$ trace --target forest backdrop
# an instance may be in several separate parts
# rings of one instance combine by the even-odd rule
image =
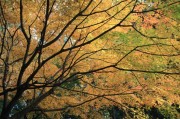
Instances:
[[[81,118],[86,119],[109,119],[130,118],[147,119],[162,118],[173,119],[180,118],[180,93],[179,89],[180,81],[180,38],[179,34],[180,18],[180,1],[176,0],[0,0],[0,87],[0,110],[2,119],[18,119],[22,118],[27,119],[51,119],[68,118],[77,119]]]

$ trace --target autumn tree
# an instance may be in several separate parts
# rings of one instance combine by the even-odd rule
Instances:
[[[172,82],[179,78],[179,52],[178,31],[179,31],[177,19],[171,18],[170,13],[162,12],[171,6],[176,6],[180,1],[172,0],[165,2],[158,0],[151,1],[127,0],[7,0],[2,0],[0,3],[0,47],[0,74],[1,78],[0,91],[0,98],[2,106],[0,118],[5,119],[35,118],[40,115],[48,118],[59,118],[63,115],[60,111],[68,110],[71,113],[80,115],[83,118],[98,116],[102,112],[92,111],[101,109],[104,106],[110,106],[114,105],[128,109],[127,103],[131,103],[134,105],[142,105],[148,102],[154,91],[157,91],[154,94],[161,93],[156,86],[158,85],[162,87],[169,82],[175,87],[170,90],[175,90],[178,86]],[[164,84],[160,80],[152,81],[159,78],[165,80]],[[174,98],[172,102],[177,102],[180,98]],[[163,95],[169,95],[166,91]],[[157,100],[152,100],[153,104]]]

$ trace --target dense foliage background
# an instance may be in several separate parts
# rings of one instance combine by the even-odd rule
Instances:
[[[180,93],[179,89],[180,81],[180,38],[179,34],[180,18],[180,1],[176,0],[0,0],[0,87],[0,110],[2,119],[59,119],[119,119],[123,118],[146,119],[176,119],[180,118]]]

